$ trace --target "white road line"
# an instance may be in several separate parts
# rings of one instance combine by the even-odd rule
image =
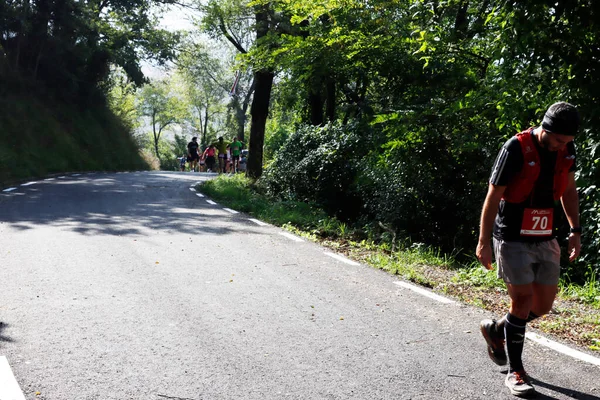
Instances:
[[[211,200],[206,200],[206,202],[212,205],[217,205],[217,203]]]
[[[558,352],[572,357],[595,365],[600,366],[600,359],[595,357],[571,348],[557,342],[548,339],[535,333],[531,332],[526,332],[526,338],[532,341],[547,347],[554,350]]]
[[[336,259],[349,265],[353,265],[356,266],[360,265],[360,264],[354,261],[348,259],[340,255],[334,253],[328,252],[324,252],[324,254],[335,259]]]
[[[224,208],[222,209],[232,214],[236,214],[240,213],[238,211],[227,208]]]
[[[17,188],[15,187],[9,187],[11,188],[4,189],[3,192],[11,192],[15,190],[17,190]]]
[[[447,298],[436,294],[418,286],[401,281],[393,282],[395,284],[411,290],[430,298],[442,303],[449,304],[455,303],[456,302]]]
[[[38,183],[34,181],[31,182],[26,183],[19,185],[22,186],[28,186],[33,185]]]
[[[73,177],[77,177],[82,175],[80,174],[75,174],[71,175]]]
[[[193,192],[197,191],[194,189],[196,188],[191,187],[188,189]]]
[[[267,226],[268,224],[262,221],[255,219],[249,218],[249,222],[250,221],[260,226]]]
[[[205,197],[204,196],[203,194],[197,193],[196,194],[197,196],[201,198]]]
[[[59,176],[58,179],[64,179],[67,177],[65,176]]]
[[[52,181],[56,179],[54,178],[46,178],[48,179],[44,179],[44,181]]]
[[[300,238],[292,234],[285,232],[279,232],[279,234],[294,241],[299,242],[303,242],[303,239]]]
[[[0,356],[0,400],[25,400],[25,397],[22,392],[17,382],[5,356]]]

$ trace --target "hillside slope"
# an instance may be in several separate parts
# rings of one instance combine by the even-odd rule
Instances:
[[[48,93],[41,89],[0,77],[0,188],[10,182],[30,178],[42,177],[52,173],[75,171],[83,171],[149,169],[140,156],[137,148],[128,130],[113,114],[103,102],[96,104],[69,104]]]

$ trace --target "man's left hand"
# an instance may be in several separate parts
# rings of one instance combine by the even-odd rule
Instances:
[[[569,237],[568,238],[568,243],[569,261],[572,262],[576,260],[580,254],[581,245],[580,240],[580,234],[578,233],[570,233]]]

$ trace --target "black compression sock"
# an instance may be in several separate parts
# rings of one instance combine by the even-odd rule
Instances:
[[[510,372],[519,371],[523,371],[522,355],[524,344],[526,326],[527,320],[519,318],[509,313],[508,313],[506,317],[505,330],[506,344],[510,368]]]
[[[526,321],[529,322],[530,322],[540,317],[534,313],[531,311],[530,310],[529,315]]]

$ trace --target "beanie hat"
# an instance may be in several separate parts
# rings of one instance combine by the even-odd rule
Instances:
[[[571,136],[575,136],[579,128],[580,120],[579,114],[576,107],[570,103],[562,102],[558,102],[549,107],[545,114],[541,125],[543,129],[551,133],[561,134]]]

